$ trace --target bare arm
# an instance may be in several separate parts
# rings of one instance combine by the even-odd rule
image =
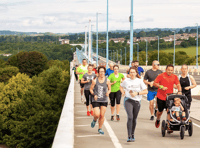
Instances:
[[[188,87],[190,87],[190,89],[191,89],[196,87],[197,85],[195,80],[193,76],[190,76],[190,78],[192,85]]]
[[[139,95],[143,95],[148,94],[148,90],[146,89],[144,90],[140,92],[139,91]]]
[[[184,109],[182,105],[180,103],[180,107],[183,112],[184,110]]]
[[[146,81],[148,80],[143,80],[143,82],[147,85],[151,85],[151,82]]]
[[[97,79],[93,80],[90,88],[90,92],[93,96],[94,94],[94,90],[93,92],[94,87],[96,84],[96,80]]]
[[[124,91],[123,87],[120,86],[120,90],[122,94],[123,97],[125,95],[125,91]]]
[[[82,78],[81,81],[82,84],[88,83],[90,80],[84,81],[84,78]]]
[[[110,96],[109,95],[111,91],[111,84],[109,79],[107,80],[108,92],[107,91],[106,96]]]

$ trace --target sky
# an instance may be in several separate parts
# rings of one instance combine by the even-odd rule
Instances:
[[[91,20],[93,26],[92,28],[95,32],[96,28],[96,13],[102,13],[98,15],[98,27],[99,31],[106,31],[107,5],[107,0],[0,0],[0,30],[7,30],[25,32],[41,32],[64,33],[72,33],[85,32],[89,27],[89,20]],[[134,22],[134,29],[149,28],[181,28],[189,26],[195,26],[197,22],[200,26],[200,0],[134,0],[133,8]],[[131,0],[109,0],[109,30],[130,30],[130,25],[129,18],[131,11]],[[84,27],[87,26],[87,29]]]

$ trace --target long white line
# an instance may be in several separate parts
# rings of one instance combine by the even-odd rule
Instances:
[[[76,118],[80,118],[78,119],[85,118],[91,118],[93,116],[90,116],[86,117],[74,117]]]
[[[113,143],[115,147],[116,148],[122,148],[121,143],[120,145],[119,141],[114,132],[109,124],[105,118],[104,123],[104,125],[106,128]]]
[[[101,136],[105,136],[103,135],[100,134],[96,135],[88,135],[76,136],[77,137],[88,137]]]
[[[200,128],[200,126],[197,124],[193,122],[193,126],[194,125]]]
[[[88,125],[74,125],[77,127],[82,127],[87,126],[91,126],[91,124],[86,124]],[[94,124],[97,125],[99,124]]]

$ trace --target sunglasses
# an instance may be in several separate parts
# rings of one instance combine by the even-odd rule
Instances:
[[[161,64],[153,64],[159,66]]]

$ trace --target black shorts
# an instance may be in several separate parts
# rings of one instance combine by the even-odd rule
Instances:
[[[80,82],[80,87],[83,88],[84,88],[84,84],[81,83],[81,79],[79,82]]]
[[[166,103],[167,102],[158,98],[157,99],[158,111],[161,112],[165,109],[167,109]]]
[[[116,104],[120,104],[121,98],[121,91],[120,90],[116,92],[111,92],[109,95],[111,102],[111,106],[114,107],[115,105],[115,101],[116,99]]]
[[[92,104],[93,108],[98,107],[104,106],[107,107],[108,103],[109,102],[92,102]]]

